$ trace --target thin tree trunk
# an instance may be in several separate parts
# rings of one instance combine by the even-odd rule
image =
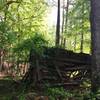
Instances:
[[[91,37],[92,43],[91,41],[92,51],[92,91],[95,92],[100,88],[100,0],[91,0],[91,19],[90,17],[91,25],[91,31],[92,35],[91,33]]]
[[[82,23],[81,28],[81,39],[80,52],[82,53],[83,52],[83,48],[84,38],[84,31],[83,33],[84,27],[84,2],[82,5],[82,21],[81,25]]]
[[[66,10],[66,14],[65,27],[65,33],[67,33],[67,29],[68,17],[69,5],[69,0],[67,0]]]
[[[4,51],[0,50],[0,73],[2,71],[2,67],[3,59],[3,52]]]
[[[67,0],[67,5],[66,6],[65,30],[64,30],[64,33],[67,33],[67,23],[68,23],[69,0]],[[67,42],[65,41],[65,42]],[[65,44],[66,44],[66,43]]]
[[[76,51],[76,45],[77,41],[76,43],[77,39],[77,34],[75,34],[74,43],[74,51]]]
[[[63,1],[63,5],[62,18],[62,30],[61,34],[62,32],[61,37],[61,45],[63,48],[63,43],[64,35],[63,37],[64,33],[64,8],[65,4],[64,6],[65,2],[64,0]]]
[[[56,46],[59,46],[60,40],[60,0],[58,0],[58,6],[57,19],[56,32]]]
[[[63,36],[64,28],[64,11],[65,1],[63,0],[63,6],[62,17],[62,34]]]

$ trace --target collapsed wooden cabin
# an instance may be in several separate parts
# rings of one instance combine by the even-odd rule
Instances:
[[[57,86],[57,87],[60,86],[68,87],[72,86],[80,86],[83,82],[84,81],[90,79],[91,75],[91,56],[89,54],[79,53],[75,53],[71,51],[66,50],[59,48],[45,48],[42,55],[40,56],[39,56],[33,52],[31,52],[30,57],[30,67],[28,71],[23,79],[23,80],[28,82],[30,83],[34,83],[34,85],[47,85],[52,87]]]

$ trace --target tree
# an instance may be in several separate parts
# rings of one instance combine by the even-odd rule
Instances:
[[[59,46],[60,40],[60,0],[58,0],[58,8],[57,15],[57,19],[56,32],[56,46]]]
[[[63,48],[63,39],[64,27],[64,22],[65,24],[64,19],[65,13],[64,15],[65,11],[65,7],[64,9],[65,5],[65,0],[63,0],[63,4],[62,8],[63,6],[62,11],[62,22],[61,35],[61,45]]]
[[[20,48],[20,44],[23,44],[24,41],[27,41],[27,42],[24,43],[28,43],[28,39],[29,40],[31,41],[32,37],[36,33],[42,34],[46,33],[46,30],[48,29],[45,28],[44,17],[47,5],[46,4],[44,0],[40,1],[42,0],[0,0],[0,50],[6,50],[6,55],[0,55],[0,68],[2,66],[2,62],[5,61],[12,62],[16,62],[17,60],[21,60],[25,61],[28,60],[29,56],[29,49],[25,49],[29,47],[23,47],[23,50],[17,49],[17,53],[15,49],[18,48]]]
[[[67,18],[68,16],[67,21],[67,33],[66,35],[66,31],[64,35],[66,36],[67,44],[67,49],[74,50],[72,51],[76,50],[76,52],[82,52],[89,53],[90,51],[90,27],[89,16],[90,6],[90,2],[87,0],[83,1],[85,0],[69,0],[69,8]],[[75,46],[76,44],[76,48]]]
[[[13,0],[14,1],[10,0],[1,0],[0,3],[0,48],[6,48],[11,50],[12,49],[17,47],[15,46],[20,46],[17,44],[23,43],[24,40],[27,39],[31,38],[35,33],[45,33],[44,22],[44,16],[46,9],[46,5],[44,1],[44,0],[40,1],[42,0],[15,0],[17,1]]]
[[[68,18],[69,6],[69,0],[67,0],[66,10],[66,14],[65,27],[65,33],[67,33],[67,30]]]
[[[91,43],[92,47],[92,90],[93,92],[97,92],[98,89],[100,89],[100,0],[91,0],[91,20],[90,18],[91,24],[91,35],[92,45]]]

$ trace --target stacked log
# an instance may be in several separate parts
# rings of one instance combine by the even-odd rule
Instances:
[[[71,51],[66,50],[58,48],[46,48],[42,56],[41,57],[37,57],[37,55],[33,54],[31,55],[30,60],[30,64],[31,68],[33,68],[34,72],[34,74],[32,70],[30,71],[32,72],[28,72],[36,75],[30,75],[35,77],[33,78],[29,78],[34,80],[35,84],[39,83],[39,84],[43,83],[41,84],[49,84],[51,86],[80,86],[81,83],[86,79],[90,79],[91,75],[91,56],[89,54],[79,53],[75,53]],[[27,77],[29,77],[28,75]]]

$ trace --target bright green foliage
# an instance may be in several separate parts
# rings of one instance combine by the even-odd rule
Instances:
[[[23,41],[22,42],[17,44],[16,47],[15,49],[14,47],[14,52],[19,52],[19,54],[21,50],[21,54],[23,52],[28,52],[28,54],[29,54],[31,50],[35,53],[41,55],[43,52],[44,47],[47,46],[48,46],[48,40],[45,39],[44,35],[36,33],[33,35],[34,36],[29,39],[27,39]],[[24,57],[28,55],[26,53],[26,55]]]
[[[0,0],[0,48],[7,48],[7,49],[16,47],[16,44],[22,44],[24,40],[25,41],[29,39],[34,36],[35,33],[45,34],[48,38],[47,33],[52,33],[51,32],[51,30],[50,28],[50,32],[47,32],[47,28],[48,29],[45,22],[44,21],[47,5],[45,0],[16,0],[12,1],[8,0]],[[80,52],[80,48],[81,34],[84,34],[84,38],[83,40],[84,42],[83,51],[89,53],[90,49],[90,28],[89,17],[90,5],[90,1],[88,0],[69,0],[71,3],[69,7],[68,15],[67,30],[65,34],[64,32],[64,36],[66,39],[66,48],[77,52]],[[49,35],[49,39],[51,37],[52,42],[52,46],[54,43],[55,35],[50,34]],[[76,38],[76,42],[75,40]]]
[[[16,48],[20,48],[20,45],[18,44],[23,44],[23,50],[25,50],[27,47],[27,50],[30,50],[30,41],[34,41],[30,39],[33,39],[35,33],[45,34],[47,30],[45,28],[44,17],[47,5],[45,4],[44,0],[18,0],[14,1],[10,0],[0,0],[0,46],[1,50],[3,48],[12,51],[12,49],[18,47]],[[17,50],[19,51],[21,49]],[[25,42],[24,44],[22,43]],[[25,51],[22,52],[27,52]],[[22,53],[21,51],[20,53]]]
[[[83,51],[87,53],[91,52],[90,51],[90,37],[91,39],[90,32],[90,24],[89,19],[90,5],[90,1],[88,0],[76,0],[72,2],[73,4],[72,6],[71,3],[69,7],[68,18],[67,29],[67,33],[65,33],[65,35],[67,39],[67,49],[74,50],[75,47],[76,51],[76,52],[80,52],[80,48],[81,36],[83,33]],[[75,44],[75,40],[76,38],[76,42]],[[73,46],[77,45],[76,46],[76,47]]]
[[[61,97],[62,100],[66,100],[65,99],[73,96],[73,94],[67,91],[62,88],[50,88],[46,89],[46,96],[47,94],[50,98],[50,100],[54,100],[60,97]]]

